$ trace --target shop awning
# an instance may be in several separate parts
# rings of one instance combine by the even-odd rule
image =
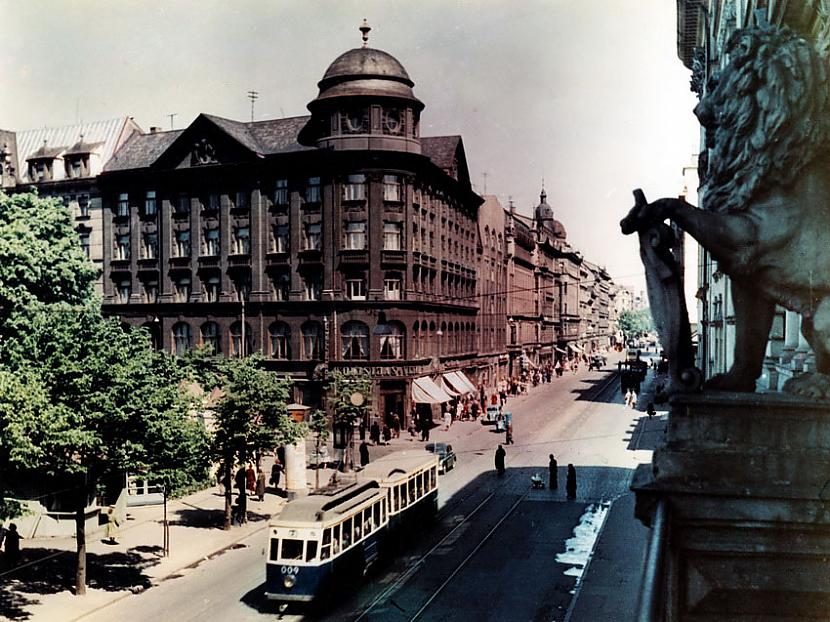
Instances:
[[[443,374],[444,381],[457,393],[460,394],[475,393],[477,390],[471,381],[460,371],[454,371]]]
[[[447,379],[447,373],[442,376],[438,376],[434,382],[440,388],[452,398],[464,393],[464,391],[460,391],[456,389],[452,383]]]
[[[577,353],[581,353],[583,352],[583,348],[574,344],[568,344],[571,349],[575,352]]]
[[[415,379],[412,381],[412,399],[417,403],[425,403],[432,404],[448,402],[452,399],[442,388],[437,385],[427,376]]]
[[[567,354],[567,350],[557,347],[555,347],[555,351],[562,354]]]

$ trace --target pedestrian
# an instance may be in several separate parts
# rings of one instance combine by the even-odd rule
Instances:
[[[631,394],[631,398],[630,402],[631,408],[636,410],[637,402],[637,395],[636,391],[632,390]]]
[[[369,447],[365,440],[360,444],[359,449],[360,463],[361,467],[364,467],[370,463],[369,454]]]
[[[470,410],[472,419],[475,420],[478,418],[479,414],[479,403],[475,401],[471,404],[471,408]]]
[[[260,466],[257,471],[256,488],[256,493],[260,502],[264,501],[266,490],[266,476],[264,471],[262,467]]]
[[[243,493],[246,487],[246,471],[244,466],[240,466],[240,467],[235,476],[235,485],[239,492]]]
[[[365,421],[361,419],[359,423],[359,438],[361,441],[365,440],[366,432],[366,428]]]
[[[629,407],[631,403],[631,395],[632,393],[630,388],[628,388],[626,392],[624,398],[626,408],[627,407]]]
[[[566,494],[568,499],[572,500],[576,498],[577,483],[576,478],[576,472],[573,464],[568,464],[567,469],[566,490]]]
[[[370,438],[373,444],[377,446],[380,442],[380,428],[378,422],[374,421],[371,425],[370,430]]]
[[[392,418],[392,427],[394,434],[394,438],[400,438],[401,426],[401,421],[399,415],[395,413]]]
[[[459,401],[456,406],[455,419],[456,421],[460,421],[462,418],[463,412],[464,410],[464,406],[460,400]],[[452,421],[452,416],[451,418],[451,423]]]
[[[499,445],[495,453],[495,467],[499,476],[503,475],[505,471],[505,457],[506,453],[502,445]]]
[[[285,465],[286,463],[285,452],[285,447],[280,445],[277,449],[276,454],[279,461],[281,465]]]
[[[549,489],[558,489],[558,467],[557,462],[553,454],[549,454]]]
[[[18,564],[20,557],[20,541],[21,537],[18,532],[16,524],[11,523],[8,528],[4,532],[5,555],[6,555],[7,562],[11,567]]]
[[[255,495],[256,481],[256,474],[251,463],[249,463],[246,470],[246,487],[248,492]]]
[[[653,402],[648,402],[646,411],[648,415],[648,416],[650,420],[656,413],[655,408]]]
[[[449,411],[445,411],[444,416],[444,421],[445,429],[447,432],[450,428],[452,421],[452,417]]]
[[[117,544],[118,528],[120,524],[115,513],[114,507],[110,506],[107,513],[107,518],[106,533],[107,541],[111,544]]]
[[[283,466],[278,457],[276,457],[271,469],[270,481],[274,488],[276,492],[279,488],[280,481],[283,468]]]
[[[427,420],[426,418],[421,422],[422,434],[422,440],[429,441],[430,437],[430,431],[432,420],[431,419]]]
[[[384,444],[388,445],[391,440],[392,434],[390,428],[387,424],[384,424],[382,434],[384,442]]]
[[[513,430],[512,421],[508,421],[506,425],[506,433],[505,444],[513,444]]]

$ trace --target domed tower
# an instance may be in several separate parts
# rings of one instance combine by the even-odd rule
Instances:
[[[552,237],[565,240],[566,236],[566,232],[564,227],[561,222],[557,221],[554,217],[553,209],[546,201],[547,195],[543,187],[540,196],[540,203],[535,209],[535,218],[538,231],[543,232]]]
[[[346,52],[333,61],[318,84],[320,94],[307,106],[313,116],[299,135],[300,143],[338,150],[382,150],[420,153],[419,116],[425,105],[416,98],[412,90],[414,83],[399,61],[386,52],[368,47],[368,34],[371,29],[365,19],[361,27],[363,46]]]

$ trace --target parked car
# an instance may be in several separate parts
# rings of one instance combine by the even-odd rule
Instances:
[[[451,445],[441,442],[436,443],[429,443],[425,445],[426,451],[436,454],[439,458],[439,473],[444,473],[454,468],[457,458],[453,450]]]

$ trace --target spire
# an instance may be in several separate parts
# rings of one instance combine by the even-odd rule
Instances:
[[[540,199],[540,203],[545,203],[547,195],[544,186],[544,177],[542,177],[541,180],[541,188]]]
[[[362,34],[363,46],[364,48],[368,47],[368,36],[371,29],[368,23],[365,17],[359,29]]]

